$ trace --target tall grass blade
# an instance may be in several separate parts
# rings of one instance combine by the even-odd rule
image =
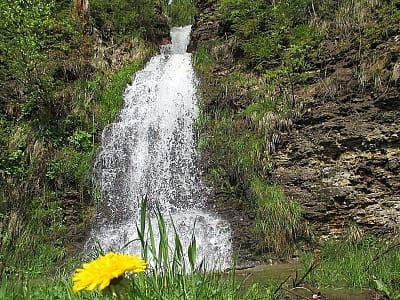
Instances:
[[[172,268],[174,272],[175,272],[179,270],[183,270],[185,273],[185,264],[184,260],[183,247],[178,233],[174,222],[171,215],[170,216],[171,223],[174,231],[174,242],[175,246],[172,264]]]
[[[119,252],[123,252],[129,245],[137,241],[143,242],[142,241],[142,240],[139,235],[139,238],[131,240],[124,244],[119,250]],[[143,245],[142,246],[143,248]]]
[[[155,238],[153,228],[150,217],[149,215],[147,219],[148,221],[148,230],[150,242],[150,250],[152,257],[154,260],[155,266],[153,267],[158,268],[159,264],[156,247]]]
[[[168,238],[165,221],[162,215],[159,207],[156,208],[157,221],[159,233],[159,239],[158,256],[158,260],[161,265],[160,267],[162,267],[164,271],[169,271],[169,245]]]
[[[188,253],[187,251],[190,267],[191,267],[191,271],[194,272],[195,270],[196,259],[197,253],[197,246],[194,228],[195,228],[195,223],[193,226],[193,230],[192,234],[191,241],[188,247]]]
[[[145,234],[146,225],[147,207],[148,197],[147,199],[147,194],[146,194],[141,204],[140,213],[140,229],[141,233]]]
[[[147,241],[145,236],[146,232],[146,221],[147,211],[146,213],[147,207],[147,195],[146,195],[141,204],[140,213],[140,228],[136,226],[139,239],[141,243],[142,252],[142,256],[147,262],[148,260],[148,246]]]

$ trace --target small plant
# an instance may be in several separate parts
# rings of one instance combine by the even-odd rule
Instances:
[[[251,185],[251,189],[256,199],[257,209],[257,221],[255,231],[260,237],[259,250],[272,252],[282,257],[285,257],[291,254],[295,248],[296,242],[307,235],[307,231],[302,220],[302,209],[299,204],[286,198],[281,187],[277,186],[266,185],[258,178],[254,178]]]
[[[85,131],[81,130],[78,130],[74,132],[74,134],[69,137],[68,138],[69,143],[77,150],[81,150],[85,151],[90,149],[93,146],[92,141],[92,135],[89,133]]]

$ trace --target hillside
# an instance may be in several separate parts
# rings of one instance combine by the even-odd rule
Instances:
[[[144,63],[157,51],[162,38],[169,36],[169,26],[162,12],[166,4],[162,1],[136,1],[134,5],[121,1],[91,0],[88,10],[88,1],[21,1],[2,1],[0,5],[0,172],[0,272],[13,276],[26,276],[28,269],[35,276],[48,271],[75,253],[92,221],[98,197],[91,179],[92,161],[97,149],[103,127],[113,121],[121,106],[123,92],[133,73],[143,67]]]
[[[400,62],[399,1],[274,1],[269,4],[262,1],[221,1],[197,1],[200,13],[194,26],[192,48],[194,52],[194,62],[202,81],[203,112],[201,147],[207,158],[204,162],[208,180],[215,189],[212,205],[226,213],[233,221],[236,237],[236,248],[243,257],[256,258],[271,250],[283,258],[296,241],[310,241],[310,237],[341,237],[359,239],[367,234],[392,235],[397,233],[400,220],[399,150],[400,138],[398,133],[400,112],[399,83]]]

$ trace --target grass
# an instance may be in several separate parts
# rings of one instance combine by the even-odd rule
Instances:
[[[211,71],[213,64],[213,58],[209,53],[207,49],[203,47],[199,47],[194,54],[193,61],[193,67],[198,71],[205,73]]]
[[[141,69],[144,65],[144,60],[140,59],[135,61],[132,61],[125,66],[125,67],[114,73],[108,84],[105,85],[95,104],[95,118],[96,126],[100,129],[114,120],[121,108],[123,101],[123,94],[125,89],[127,85],[131,80],[134,73]]]
[[[140,242],[144,244],[149,254],[158,256],[147,272],[130,276],[122,289],[120,299],[130,300],[143,299],[149,300],[158,299],[168,300],[177,299],[207,299],[214,300],[246,299],[250,300],[261,299],[287,299],[282,288],[278,283],[252,284],[245,288],[243,282],[236,279],[234,271],[226,274],[218,272],[204,272],[199,265],[191,271],[187,269],[184,262],[194,250],[184,251],[180,246],[179,236],[175,236],[175,241],[168,243],[165,235],[157,242],[151,242],[151,235],[141,234]],[[306,281],[320,288],[328,287],[339,288],[376,288],[393,299],[399,299],[400,291],[400,268],[398,263],[400,259],[399,240],[385,242],[374,237],[369,236],[358,242],[350,242],[342,240],[328,240],[322,244],[322,249],[319,255],[319,266],[306,276]],[[112,299],[116,298],[98,291],[72,293],[72,283],[69,276],[65,275],[54,278],[45,277],[32,280],[16,280],[3,274],[0,286],[0,299],[30,300],[48,300],[53,299],[64,300],[85,300]],[[302,258],[305,271],[315,258],[314,253],[307,253]],[[145,229],[149,234],[153,229],[149,228],[148,218],[142,209],[142,219],[146,224],[141,223],[138,230]],[[164,218],[157,212],[159,223],[158,232],[166,235]],[[164,255],[168,253],[177,255]],[[189,263],[189,269],[193,266]],[[282,284],[283,288],[288,284]]]
[[[138,275],[130,278],[122,299],[129,300],[151,300],[158,299],[163,300],[190,299],[207,300],[260,299],[269,300],[275,299],[274,294],[275,286],[265,287],[258,285],[254,285],[242,291],[240,283],[226,277],[216,274],[197,273],[190,275],[186,275],[182,278],[165,276],[159,277],[149,274]],[[0,299],[27,300],[86,300],[109,299],[117,299],[114,297],[97,291],[89,292],[73,293],[71,281],[68,277],[62,277],[52,280],[45,280],[41,282],[29,283],[16,283],[4,277],[0,287]]]
[[[183,249],[180,239],[173,224],[174,241],[169,241],[166,223],[160,211],[156,211],[156,217],[158,221],[157,229],[152,227],[145,205],[142,205],[141,214],[141,221],[138,227],[139,240],[132,242],[140,242],[142,246],[142,256],[152,263],[146,272],[128,276],[123,286],[115,286],[121,299],[131,300],[142,299],[203,299],[217,300],[242,299],[260,299],[260,295],[263,295],[261,299],[274,299],[278,292],[275,285],[263,286],[257,284],[251,285],[247,288],[243,288],[241,282],[236,279],[234,271],[226,273],[216,271],[208,272],[204,270],[204,263],[196,257],[196,240],[194,235],[187,249]],[[77,299],[75,300],[116,299],[111,295],[105,294],[96,290],[91,292],[83,291],[76,293],[72,293],[72,283],[70,277],[65,274],[53,279],[46,277],[36,279],[16,280],[3,273],[0,289],[0,299],[13,299],[17,300],[36,299],[46,300],[51,299],[67,300]],[[157,242],[154,238],[154,230],[158,230],[160,238]]]
[[[392,241],[384,240],[372,236],[369,236],[359,241],[352,242],[343,240],[328,240],[322,243],[322,250],[316,257],[311,253],[305,254],[302,258],[305,266],[309,265],[315,260],[319,260],[319,264],[315,270],[308,275],[307,281],[315,284],[319,287],[336,287],[359,288],[376,288],[378,282],[383,284],[389,290],[400,291],[400,246],[398,238]]]
[[[183,299],[237,300],[242,299],[254,300],[259,299],[288,299],[284,288],[290,283],[279,283],[267,282],[263,284],[249,284],[237,279],[234,271],[224,273],[216,271],[205,272],[201,261],[196,265],[196,240],[194,236],[187,249],[183,249],[179,236],[173,226],[174,240],[168,242],[166,222],[160,212],[155,212],[158,223],[157,228],[151,225],[149,216],[144,206],[142,206],[141,215],[141,221],[138,227],[139,240],[133,242],[140,242],[143,247],[142,257],[153,257],[151,265],[146,272],[128,276],[123,286],[114,286],[120,295],[118,299],[133,300],[149,300],[158,299],[162,300]],[[398,263],[400,259],[399,240],[387,242],[368,236],[361,241],[329,240],[324,242],[319,257],[319,264],[316,269],[308,274],[305,280],[319,288],[329,287],[338,288],[376,288],[393,299],[399,299],[400,283],[400,268]],[[17,279],[3,274],[0,286],[0,299],[30,300],[48,300],[52,299],[65,300],[82,300],[117,299],[113,295],[95,290],[90,292],[84,291],[73,293],[71,279],[67,271],[62,275],[52,278],[48,277]],[[308,253],[302,256],[305,271],[315,259],[314,253]],[[157,242],[154,238],[156,229],[161,237]],[[273,188],[278,196],[280,192]]]
[[[256,199],[257,205],[257,219],[255,231],[258,236],[260,241],[258,245],[259,251],[272,253],[283,258],[288,257],[296,248],[296,243],[309,234],[302,219],[302,207],[298,203],[286,198],[281,187],[267,184],[258,178],[254,178],[251,183],[251,189]]]

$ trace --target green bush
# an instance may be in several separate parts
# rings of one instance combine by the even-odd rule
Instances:
[[[282,47],[279,43],[279,41],[274,41],[274,39],[269,36],[258,35],[248,41],[243,43],[243,48],[244,52],[251,62],[257,65],[262,65],[276,58],[282,49]]]
[[[2,54],[0,57],[0,76],[2,84],[6,80],[18,78],[25,75],[27,70],[31,70],[35,68],[35,64],[47,58],[49,51],[61,50],[65,51],[69,49],[71,44],[76,45],[76,41],[80,40],[77,29],[77,24],[71,18],[63,16],[59,18],[60,9],[54,1],[33,0],[29,1],[25,0],[5,0],[0,3],[0,51]],[[70,6],[67,4],[67,11]],[[66,11],[63,7],[61,11]]]
[[[123,40],[130,39],[134,36],[150,36],[157,30],[157,26],[159,22],[156,12],[157,8],[161,9],[161,7],[165,5],[163,0],[158,1],[146,0],[115,0],[111,1],[105,0],[91,0],[90,3],[91,17],[90,21],[95,28],[99,29],[104,39],[109,39]]]
[[[245,61],[252,67],[256,67],[257,71],[264,71],[269,68],[279,66],[284,59],[284,54],[286,48],[300,48],[302,53],[308,54],[305,58],[309,58],[321,42],[320,33],[315,27],[308,24],[308,11],[311,1],[307,0],[275,1],[269,4],[262,0],[243,1],[222,0],[219,9],[226,27],[230,29],[233,35],[239,39],[239,43],[243,49]]]
[[[25,172],[26,166],[24,162],[23,154],[23,150],[13,150],[9,151],[6,151],[4,156],[0,158],[0,175],[10,175],[17,178],[21,178],[22,179]]]
[[[92,139],[92,135],[89,133],[85,131],[81,130],[78,130],[74,132],[74,134],[67,138],[69,142],[76,150],[80,150],[84,151],[88,150],[92,147],[93,147]]]

